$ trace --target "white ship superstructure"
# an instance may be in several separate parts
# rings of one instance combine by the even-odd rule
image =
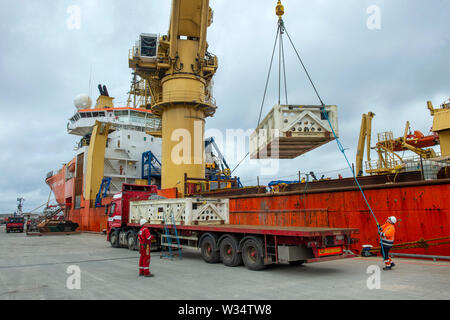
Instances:
[[[157,158],[161,159],[161,139],[148,133],[161,132],[161,120],[149,110],[142,108],[124,107],[126,108],[102,107],[98,108],[98,102],[95,108],[89,108],[89,102],[77,106],[77,111],[69,120],[67,127],[68,133],[82,137],[80,141],[75,148],[77,155],[83,157],[83,163],[87,163],[90,136],[96,121],[104,123],[110,123],[113,130],[108,136],[105,152],[104,167],[104,178],[111,178],[110,188],[107,194],[113,194],[121,191],[123,183],[135,183],[136,179],[141,179],[142,175],[142,154],[148,151],[152,151]],[[86,172],[83,172],[83,176],[86,177]],[[87,97],[83,100],[90,100]]]

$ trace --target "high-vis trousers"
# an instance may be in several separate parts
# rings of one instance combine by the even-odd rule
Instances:
[[[383,255],[384,263],[386,267],[391,267],[392,260],[389,256],[389,252],[391,248],[390,246],[382,245],[381,248],[381,254]]]

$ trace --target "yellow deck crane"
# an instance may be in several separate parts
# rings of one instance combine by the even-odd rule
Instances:
[[[96,121],[91,135],[86,166],[86,178],[84,192],[84,198],[90,201],[92,206],[102,182],[104,171],[104,160],[107,140],[109,135],[113,130],[109,123],[103,123]]]
[[[97,121],[94,125],[90,139],[86,167],[86,178],[84,190],[84,199],[90,201],[90,206],[92,206],[96,198],[96,195],[102,183],[104,171],[104,160],[107,140],[109,134],[115,130],[112,128],[110,123],[104,123]],[[113,97],[110,97],[106,86],[99,85],[100,94],[93,109],[114,108]]]
[[[427,106],[430,111],[431,115],[434,117],[432,130],[438,133],[439,138],[440,142],[441,154],[442,157],[450,157],[450,99],[449,99],[443,103],[439,109],[434,108],[431,101],[427,101]]]
[[[401,142],[401,147],[405,149],[407,149],[415,153],[421,157],[425,159],[435,158],[437,156],[436,155],[435,151],[431,148],[425,149],[415,147],[407,142],[407,138],[410,125],[409,120],[408,122],[407,120],[403,138],[398,140],[400,144]]]
[[[366,169],[366,173],[371,174],[378,174],[395,173],[402,169],[403,159],[394,152],[394,142],[392,132],[384,132],[378,134],[378,142],[375,147],[371,148],[372,124],[372,120],[375,115],[372,111],[362,115],[360,132],[357,149],[356,160],[356,176],[363,176],[363,165],[365,148],[367,153]],[[370,154],[371,149],[376,149],[378,158],[373,165]]]
[[[218,58],[208,51],[207,36],[207,29],[212,23],[213,13],[209,5],[209,0],[172,0],[170,28],[168,34],[160,37],[154,34],[142,34],[136,46],[131,49],[129,57],[129,65],[139,76],[147,81],[151,96],[150,108],[156,114],[160,115],[162,119],[162,189],[177,187],[181,195],[184,191],[184,176],[201,179],[205,179],[204,138],[205,118],[215,115],[216,107],[212,92],[212,79],[218,67]]]
[[[410,150],[424,159],[432,159],[436,158],[436,152],[431,148],[427,148],[439,144],[439,139],[436,133],[431,134],[427,136],[423,135],[420,131],[414,131],[414,134],[408,134],[410,127],[409,121],[407,121],[403,136],[395,139],[391,131],[378,133],[378,141],[374,147],[370,148],[371,132],[371,122],[374,114],[370,112],[367,114],[363,114],[362,118],[360,134],[356,159],[356,172],[359,177],[363,174],[362,168],[365,143],[367,139],[367,152],[366,173],[371,174],[382,174],[397,173],[403,170],[405,160],[396,152]],[[450,123],[446,124],[443,116],[438,122],[437,129],[433,126],[433,131],[441,132],[445,135],[446,127],[450,133]],[[370,149],[376,150],[378,159],[372,162],[370,160]],[[450,111],[450,108],[446,109],[443,107],[444,111],[441,115],[447,116],[446,111]],[[431,106],[430,110],[435,111]]]
[[[375,114],[371,112],[366,113],[368,114],[363,114],[362,116],[360,132],[357,149],[356,160],[356,172],[357,176],[363,176],[363,166],[364,150],[366,145],[367,153],[367,161],[370,162],[370,156],[371,134],[371,130],[372,120]]]

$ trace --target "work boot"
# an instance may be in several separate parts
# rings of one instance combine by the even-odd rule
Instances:
[[[143,273],[139,273],[139,276],[144,276],[144,274]]]
[[[397,265],[393,262],[391,262],[391,267],[395,267]]]
[[[383,270],[390,270],[393,268],[390,266],[387,266],[383,267]]]
[[[151,273],[143,275],[146,277],[151,277],[155,276]]]

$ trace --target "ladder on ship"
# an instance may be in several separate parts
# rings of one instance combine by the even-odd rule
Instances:
[[[180,241],[177,230],[174,216],[171,210],[168,219],[170,224],[171,221],[171,228],[169,228],[169,225],[166,220],[166,215],[163,216],[164,233],[161,237],[162,255],[161,253],[160,258],[167,258],[172,260],[176,254],[182,260],[182,254]],[[175,238],[176,242],[174,244],[173,241]],[[175,254],[174,251],[178,251]]]
[[[151,151],[147,151],[142,154],[142,159],[141,178],[147,180],[149,185],[156,185],[160,188],[161,180],[161,163],[155,155]]]
[[[95,203],[95,207],[97,208],[102,206],[101,200],[107,196],[107,193],[109,189],[111,182],[112,179],[109,177],[105,178],[103,178],[102,181],[99,191],[96,197]]]

